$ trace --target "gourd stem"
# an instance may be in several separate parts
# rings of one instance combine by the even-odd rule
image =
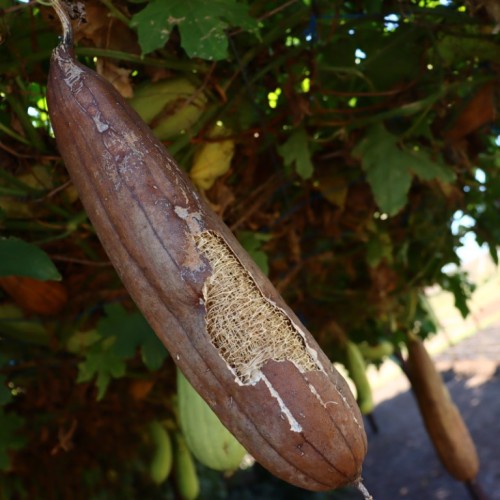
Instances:
[[[367,500],[373,500],[373,498],[361,481],[361,480],[355,484],[356,488],[360,491],[363,496],[364,499]]]
[[[73,47],[73,31],[70,18],[66,9],[62,4],[61,0],[52,0],[52,5],[61,23],[63,31],[62,40],[62,44],[68,48]]]

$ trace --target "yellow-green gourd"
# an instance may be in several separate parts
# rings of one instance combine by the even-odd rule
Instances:
[[[392,355],[394,351],[394,345],[390,342],[386,340],[381,340],[377,345],[372,345],[367,342],[362,342],[357,344],[360,351],[364,359],[368,361],[374,361],[372,362],[382,361],[384,358]]]
[[[244,448],[221,422],[217,416],[178,369],[177,374],[177,382],[179,417],[180,425],[187,444],[194,456],[202,463],[208,467],[220,471],[229,471],[238,468],[246,452]]]
[[[200,490],[200,486],[193,457],[185,441],[183,435],[179,432],[175,432],[175,474],[178,491],[183,500],[194,500],[199,496]]]
[[[159,421],[154,421],[149,424],[149,432],[151,440],[155,447],[154,454],[150,466],[150,476],[153,482],[158,485],[164,482],[168,477],[172,469],[173,457],[172,445],[170,437],[167,431]]]
[[[207,102],[206,96],[198,88],[185,78],[174,78],[138,87],[129,103],[145,122],[149,124],[156,136],[161,140],[168,140],[196,124],[205,109]]]
[[[366,373],[366,366],[362,355],[358,347],[355,343],[348,341],[346,345],[346,363],[349,375],[353,382],[356,388],[358,405],[362,414],[366,415],[372,412],[374,408],[374,405],[372,391]]]

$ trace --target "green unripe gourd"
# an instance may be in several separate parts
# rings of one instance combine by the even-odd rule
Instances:
[[[173,458],[172,445],[170,437],[167,431],[159,421],[154,421],[149,424],[149,432],[151,440],[155,447],[155,451],[150,466],[150,476],[153,482],[158,485],[163,483],[168,477],[172,468]]]
[[[200,486],[193,457],[187,445],[183,436],[180,432],[175,432],[175,470],[176,484],[180,495],[183,500],[195,500],[200,495]]]
[[[177,374],[177,382],[179,417],[180,425],[188,446],[192,453],[201,463],[210,468],[220,471],[228,471],[235,470],[240,464],[246,451],[243,447],[222,423],[209,406],[186,379],[178,369]]]
[[[191,82],[184,78],[176,78],[142,86],[136,89],[134,96],[129,102],[131,106],[152,129],[157,137],[161,140],[171,139],[183,131],[195,125],[204,111],[207,103],[207,98]]]
[[[373,411],[374,407],[373,397],[371,389],[366,373],[366,366],[362,355],[358,347],[355,343],[348,341],[346,345],[346,364],[350,378],[351,378],[356,388],[358,405],[363,415],[369,414]]]
[[[390,342],[386,340],[381,340],[378,344],[374,345],[364,342],[357,344],[360,351],[364,359],[371,362],[381,362],[387,357],[391,356],[394,352],[394,345]]]

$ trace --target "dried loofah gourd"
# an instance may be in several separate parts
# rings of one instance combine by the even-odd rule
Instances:
[[[47,98],[51,120],[59,149],[88,214],[114,266],[131,295],[183,373],[221,420],[256,460],[278,477],[300,487],[315,491],[323,491],[359,481],[367,444],[361,414],[347,385],[315,340],[244,251],[229,230],[197,193],[185,173],[179,169],[164,147],[110,84],[74,59],[70,19],[58,0],[53,3],[64,27],[63,40],[53,53],[47,89]]]
[[[208,261],[212,269],[212,274],[205,284],[204,291],[207,329],[212,341],[224,359],[234,370],[242,383],[253,383],[259,379],[261,368],[267,360],[272,359],[276,361],[290,360],[303,372],[320,369],[307,349],[303,337],[287,316],[283,312],[264,297],[249,274],[237,259],[224,241],[213,232],[205,231],[196,236],[196,244]]]

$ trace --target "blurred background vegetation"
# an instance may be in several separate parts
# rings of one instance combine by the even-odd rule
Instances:
[[[86,0],[73,10],[84,10],[74,24],[79,59],[110,81],[150,125],[218,214],[222,217],[335,362],[344,363],[356,380],[356,367],[349,366],[348,346],[355,345],[367,365],[399,353],[410,331],[425,338],[437,328],[423,291],[434,284],[452,293],[459,312],[466,318],[473,284],[459,266],[464,237],[486,247],[495,263],[500,239],[500,175],[498,103],[500,8],[496,0],[411,0],[395,1],[257,0],[247,3],[235,0]],[[177,473],[156,482],[150,468],[164,443],[153,430],[159,421],[170,437],[179,435],[175,366],[126,293],[98,241],[57,152],[44,97],[51,53],[61,29],[49,4],[0,0],[0,363],[0,498],[189,498]],[[196,461],[197,475],[202,498],[341,498],[341,493],[315,495],[291,489],[248,461],[245,470],[218,473]],[[357,394],[366,404],[365,413],[372,413],[368,394]],[[183,468],[174,460],[173,471]]]

